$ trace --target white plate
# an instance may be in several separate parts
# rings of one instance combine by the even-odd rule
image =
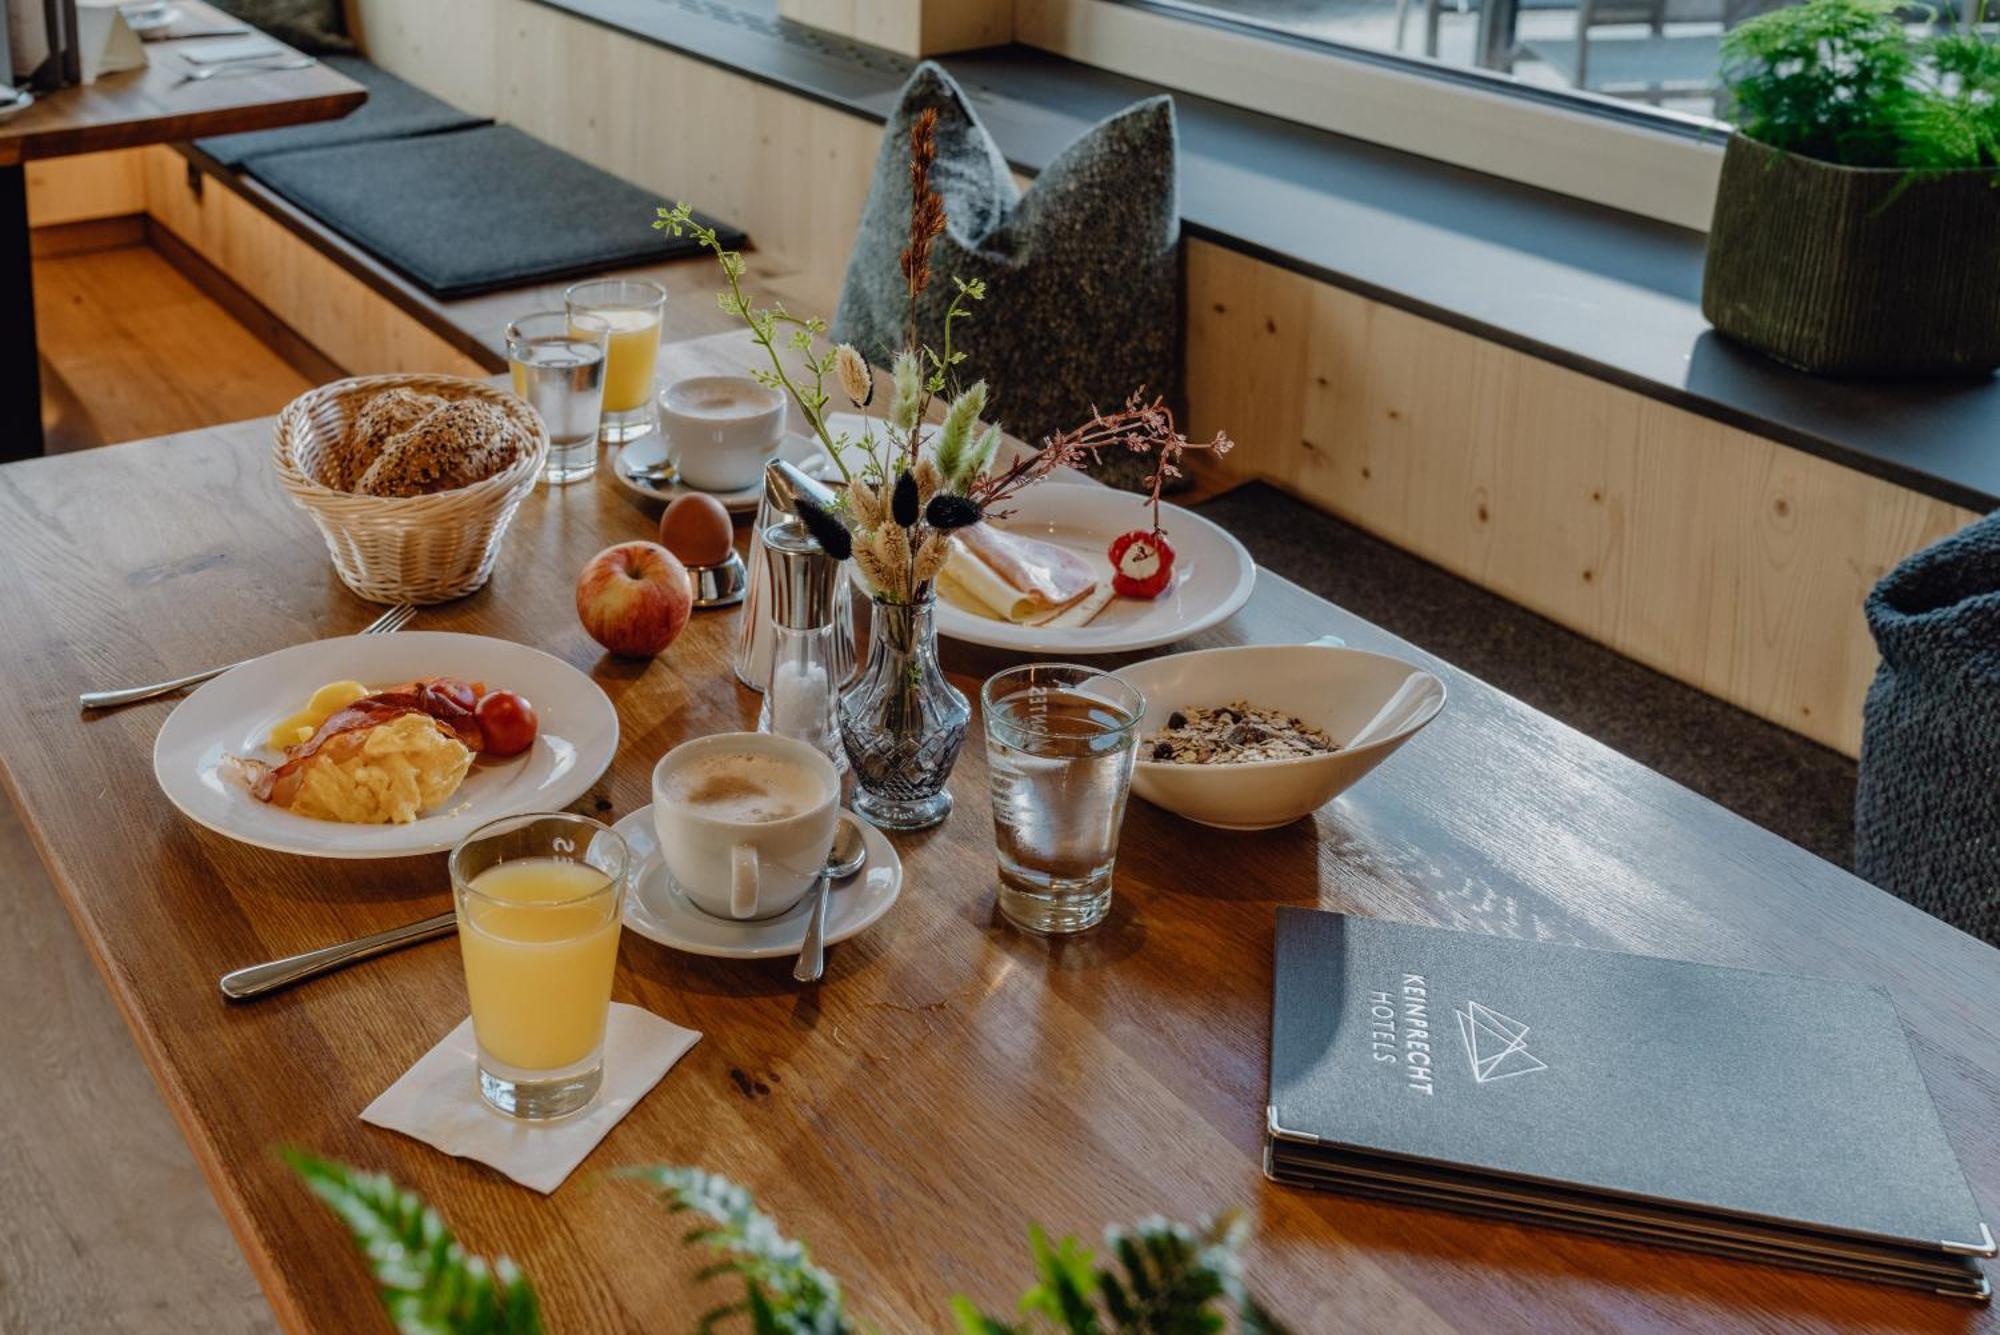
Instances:
[[[655,430],[622,447],[611,459],[612,473],[618,484],[628,492],[647,500],[669,502],[679,496],[697,490],[678,483],[657,484],[638,480],[629,475],[627,469],[658,466],[666,461],[666,449],[663,433]],[[835,471],[832,462],[817,442],[805,436],[788,434],[781,443],[777,456],[797,465],[811,477],[823,478]],[[761,476],[755,484],[739,491],[711,493],[731,512],[737,514],[753,514],[762,500],[764,485]]]
[[[803,945],[810,895],[785,914],[754,922],[733,922],[714,917],[691,904],[671,883],[659,852],[650,804],[618,821],[613,828],[627,840],[637,869],[625,904],[624,923],[628,929],[669,948],[717,958],[758,959],[795,956]],[[867,860],[859,874],[833,887],[829,898],[826,941],[831,944],[846,940],[875,923],[893,906],[900,894],[903,872],[899,857],[887,838],[874,825],[855,819],[864,837]]]
[[[173,711],[159,732],[154,749],[155,776],[164,792],[188,818],[223,835],[260,847],[321,857],[358,859],[403,856],[448,850],[479,824],[511,814],[563,808],[583,795],[610,764],[619,734],[617,713],[604,692],[586,675],[557,658],[514,642],[469,634],[406,631],[393,634],[342,637],[295,646],[237,666],[196,690]],[[352,825],[314,819],[260,802],[222,769],[225,754],[275,761],[263,743],[273,725],[299,709],[319,685],[348,678],[373,687],[446,674],[524,695],[539,713],[540,733],[529,752],[503,760],[477,761],[448,807],[404,825]]]
[[[18,94],[15,99],[0,106],[0,121],[5,121],[24,111],[34,104],[34,95],[26,90],[17,90]]]
[[[183,16],[178,7],[170,4],[155,4],[135,3],[121,6],[121,12],[134,32],[142,36],[170,28]]]
[[[1127,652],[1173,643],[1222,622],[1243,606],[1254,588],[1256,566],[1240,542],[1214,523],[1178,506],[1162,505],[1161,523],[1176,554],[1173,585],[1152,601],[1115,597],[1088,625],[1072,628],[1022,626],[968,612],[940,596],[934,618],[939,634],[965,642],[1039,654],[1082,655]],[[1137,495],[1091,483],[1045,482],[1028,488],[1007,504],[1015,513],[998,524],[1004,529],[1070,547],[1109,571],[1108,547],[1123,532],[1150,527],[1150,511]]]

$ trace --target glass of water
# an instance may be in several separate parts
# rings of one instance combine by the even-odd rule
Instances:
[[[1114,862],[1144,711],[1143,695],[1120,678],[1083,665],[1044,662],[1011,669],[989,678],[981,691],[999,869],[999,908],[1008,921],[1031,932],[1053,935],[1083,931],[1101,922],[1110,909]]]
[[[543,475],[551,484],[564,484],[589,478],[595,469],[610,325],[598,317],[558,310],[533,313],[508,324],[506,336],[514,392],[533,407],[546,426],[551,443]]]

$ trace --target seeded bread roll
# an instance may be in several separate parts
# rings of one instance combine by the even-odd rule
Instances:
[[[351,489],[359,495],[406,497],[459,488],[490,477],[517,461],[531,446],[497,405],[472,398],[445,403],[399,434],[390,437]]]
[[[363,406],[338,444],[324,453],[320,466],[320,482],[337,490],[352,492],[391,439],[406,432],[447,403],[442,397],[397,387],[377,393]]]

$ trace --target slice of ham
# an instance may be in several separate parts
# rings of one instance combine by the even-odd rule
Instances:
[[[456,678],[436,678],[414,682],[366,696],[329,716],[308,740],[286,749],[284,762],[274,766],[259,761],[233,757],[250,792],[261,801],[288,808],[296,796],[308,764],[323,752],[333,759],[344,759],[362,742],[361,733],[412,712],[427,715],[475,754],[483,750],[483,735],[472,710],[462,702],[477,696],[471,687]]]
[[[1100,582],[1097,571],[1083,556],[1057,544],[1002,530],[989,523],[978,523],[957,532],[964,554],[978,561],[1015,595],[1011,607],[994,609],[1016,623],[1038,621],[1052,616],[1089,596]]]

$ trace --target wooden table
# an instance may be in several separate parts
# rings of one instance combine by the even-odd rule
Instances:
[[[1044,943],[997,922],[986,779],[977,744],[958,763],[956,814],[938,830],[897,840],[910,877],[901,904],[873,930],[832,950],[825,984],[802,992],[783,961],[744,965],[680,956],[633,936],[623,943],[616,995],[705,1032],[702,1041],[550,1198],[358,1120],[357,1112],[465,1014],[457,951],[441,943],[381,959],[247,1007],[224,1004],[214,983],[221,970],[432,914],[447,903],[442,857],[383,863],[309,861],[235,845],[180,818],[153,785],[148,757],[166,702],[79,720],[78,689],[143,680],[360,627],[376,613],[342,590],[305,518],[286,503],[267,464],[268,421],[0,467],[0,543],[13,567],[0,586],[0,762],[9,789],[283,1323],[296,1331],[384,1329],[365,1269],[334,1220],[271,1155],[290,1143],[387,1171],[430,1197],[475,1251],[511,1254],[538,1281],[553,1330],[681,1329],[720,1292],[697,1289],[674,1222],[635,1186],[595,1180],[611,1166],[661,1161],[700,1164],[740,1180],[845,1283],[856,1311],[888,1331],[944,1329],[953,1291],[1003,1311],[1027,1281],[1026,1225],[1096,1237],[1103,1223],[1246,1206],[1255,1225],[1249,1278],[1300,1331],[1819,1328],[1994,1329],[1988,1312],[1900,1291],[1271,1186],[1259,1174],[1274,906],[1317,905],[1451,927],[1864,980],[1894,993],[1957,1152],[1990,1212],[2000,1201],[2000,955],[1267,572],[1246,610],[1198,643],[1294,642],[1330,633],[1422,662],[1449,681],[1451,707],[1427,733],[1327,811],[1274,833],[1225,836],[1132,804],[1109,922],[1081,939]],[[421,614],[418,627],[491,633],[540,646],[593,675],[616,703],[624,731],[615,765],[577,808],[613,820],[642,806],[653,760],[683,738],[752,725],[757,703],[727,672],[736,614],[703,614],[665,657],[646,665],[605,658],[575,623],[572,576],[599,546],[650,533],[653,517],[601,478],[524,503],[492,584],[473,598]],[[1006,656],[949,644],[946,662],[966,694]]]
[[[176,52],[215,39],[195,37],[145,44],[149,60],[144,69],[104,74],[94,83],[36,95],[35,104],[0,124],[0,322],[26,336],[22,347],[35,348],[32,272],[24,164],[29,161],[330,119],[346,115],[366,99],[364,88],[324,65],[224,74],[194,83],[184,78],[192,67]],[[31,457],[41,452],[39,358],[12,354],[0,361],[0,460]],[[187,19],[205,26],[237,25],[232,19],[199,0],[181,0]]]

